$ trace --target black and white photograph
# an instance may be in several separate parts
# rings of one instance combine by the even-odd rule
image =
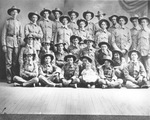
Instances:
[[[0,120],[150,120],[150,0],[0,0]]]

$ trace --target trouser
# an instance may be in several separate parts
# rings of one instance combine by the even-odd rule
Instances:
[[[78,84],[80,82],[79,78],[69,79],[64,79],[63,77],[62,82],[63,86],[67,87],[68,86],[71,84]]]
[[[13,48],[9,47],[7,47],[7,52],[5,53],[6,65],[6,76],[7,82],[10,81],[12,81],[13,76],[16,75],[17,69],[16,67],[18,58],[18,47]]]
[[[123,81],[122,79],[113,80],[109,81],[111,80],[99,79],[98,84],[101,85],[107,85],[107,87],[111,88],[120,87],[122,85]]]
[[[150,80],[150,55],[146,56],[142,56],[141,58],[141,61],[143,64],[146,70],[147,74],[147,79]]]
[[[42,75],[40,75],[39,78],[39,82],[40,82],[45,85],[54,85],[61,82],[59,76],[56,76],[52,75],[48,77],[46,77]]]
[[[25,87],[28,86],[30,86],[34,84],[38,83],[38,81],[39,81],[37,77],[35,77],[28,79],[23,78],[19,76],[14,76],[13,81],[20,84]]]

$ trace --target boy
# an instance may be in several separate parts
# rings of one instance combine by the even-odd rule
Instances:
[[[64,59],[67,63],[63,66],[62,71],[62,78],[61,76],[62,80],[63,86],[67,87],[68,86],[72,87],[77,88],[77,84],[79,83],[79,77],[78,79],[79,73],[79,69],[78,65],[74,63],[76,61],[76,57],[73,55],[70,54],[66,56],[65,57]]]
[[[131,60],[124,69],[123,72],[124,70],[124,74],[126,81],[126,87],[129,88],[137,88],[148,87],[146,75],[146,73],[145,69],[143,65],[139,60],[139,59],[141,55],[138,51],[134,50],[133,50],[129,52],[128,55],[129,56]]]
[[[49,52],[48,52],[44,54],[41,59],[41,66],[39,68],[39,82],[43,84],[44,85],[52,87],[59,86],[57,87],[61,87],[62,85],[60,82],[59,74],[60,74],[61,69],[53,64],[52,63],[52,62],[54,58],[54,56]]]
[[[13,80],[14,82],[14,86],[22,86],[24,87],[33,85],[34,87],[37,82],[38,84],[38,77],[37,79],[38,73],[38,67],[36,62],[34,62],[35,56],[33,49],[28,49],[28,51],[25,51],[27,52],[23,55],[24,57],[24,62],[22,66],[20,66],[20,76],[14,76]]]
[[[118,79],[115,75],[113,67],[113,62],[110,57],[107,57],[104,59],[103,60],[104,65],[100,66],[99,69],[99,73],[100,81],[99,79],[98,83],[101,87],[102,84],[102,88],[114,88],[118,87],[116,88],[121,88],[121,83],[122,85],[123,81],[122,79]]]

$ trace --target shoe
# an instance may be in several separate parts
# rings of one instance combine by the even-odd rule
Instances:
[[[77,84],[70,84],[70,87],[77,88]]]
[[[9,80],[6,82],[9,84],[11,84],[11,81]]]
[[[58,83],[54,86],[57,87],[62,87],[63,86],[62,83]]]
[[[95,85],[92,85],[91,88],[95,88]]]
[[[36,86],[34,82],[33,87],[35,87]]]
[[[91,85],[89,84],[86,85],[88,86],[86,87],[91,88]]]
[[[107,88],[107,85],[102,85],[102,89],[103,89]]]
[[[22,86],[18,83],[15,83],[13,84],[15,88],[17,86]]]
[[[55,87],[55,84],[49,84],[48,87]]]
[[[41,83],[39,81],[38,86],[41,86]]]

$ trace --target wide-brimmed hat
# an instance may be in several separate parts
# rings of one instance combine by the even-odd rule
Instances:
[[[101,19],[99,22],[99,26],[101,27],[102,22],[105,22],[107,25],[107,30],[110,26],[110,25],[109,21],[105,19]]]
[[[112,18],[115,17],[116,17],[117,20],[118,16],[117,15],[113,15],[109,17],[109,20],[112,21]]]
[[[43,16],[44,12],[48,12],[50,16],[51,12],[49,9],[44,8],[40,13],[41,16]]]
[[[130,18],[131,23],[134,19],[139,19],[139,16],[136,14]]]
[[[72,41],[77,38],[79,40],[79,44],[81,42],[82,38],[78,36],[74,35],[73,34],[70,38],[70,42],[74,42]]]
[[[92,37],[88,37],[88,38],[84,40],[85,45],[87,42],[88,41],[90,41],[94,43],[95,45],[95,42],[93,38]]]
[[[28,42],[26,41],[30,38],[36,39],[35,38],[32,34],[29,34],[24,38],[24,42]]]
[[[71,16],[72,13],[75,13],[76,15],[76,19],[79,15],[80,14],[76,11],[72,9],[71,11],[68,11],[68,15]]]
[[[138,22],[139,20],[139,24],[141,24],[141,22],[144,18],[145,19],[149,22],[147,23],[150,24],[150,19],[146,16],[142,16],[144,17],[139,18]]]
[[[92,59],[86,55],[82,57],[80,57],[81,62],[83,59],[87,59],[90,63],[92,63]]]
[[[68,21],[69,24],[70,20],[70,17],[66,15],[64,15],[60,17],[59,20],[62,24],[62,21],[65,17]]]
[[[61,38],[55,45],[56,47],[61,44],[66,45],[66,42],[65,44]]]
[[[70,53],[71,54],[69,54],[64,57],[64,61],[67,61],[68,58],[73,58],[74,61],[76,61],[76,56],[75,56]]]
[[[101,48],[101,45],[105,44],[106,45],[107,45],[110,50],[110,44],[107,42],[101,42],[97,45]]]
[[[55,12],[59,12],[61,16],[63,14],[61,10],[58,8],[54,8],[56,9],[52,10],[52,13],[55,14]]]
[[[13,6],[9,9],[8,9],[7,13],[10,15],[11,15],[11,11],[15,10],[19,11],[17,12],[20,13],[20,9],[15,6]]]
[[[84,12],[83,13],[83,18],[86,19],[86,14],[90,13],[91,15],[91,19],[93,19],[94,15],[94,13],[88,10]]]
[[[85,24],[85,28],[88,24],[88,22],[87,21],[83,19],[79,19],[78,21],[77,19],[77,24],[79,27],[80,22],[84,22]]]
[[[51,62],[54,58],[54,57],[50,52],[46,52],[41,58],[41,64],[45,63],[44,62],[45,57],[50,56],[51,58]]]
[[[29,20],[33,20],[31,19],[33,15],[36,15],[38,17],[37,22],[40,18],[40,17],[38,13],[36,12],[30,12],[28,15]]]
[[[112,51],[114,57],[115,52],[116,53],[117,53],[121,56],[119,57],[123,57],[123,56],[122,52],[118,50],[113,50],[115,51]]]
[[[131,50],[131,52],[130,50],[128,54],[129,58],[131,58],[131,54],[134,52],[136,52],[138,56],[139,59],[141,56],[140,52],[136,50]]]
[[[97,14],[96,16],[95,14],[95,17],[99,17],[101,15],[105,16],[107,14],[102,11],[98,11]]]
[[[113,64],[113,62],[110,56],[105,56],[107,57],[103,58],[101,62],[104,64],[104,63],[106,60],[110,62],[112,66]]]
[[[125,16],[119,16],[117,19],[118,24],[119,22],[119,21],[122,17],[125,21],[125,24],[129,23],[128,22],[128,18]]]

